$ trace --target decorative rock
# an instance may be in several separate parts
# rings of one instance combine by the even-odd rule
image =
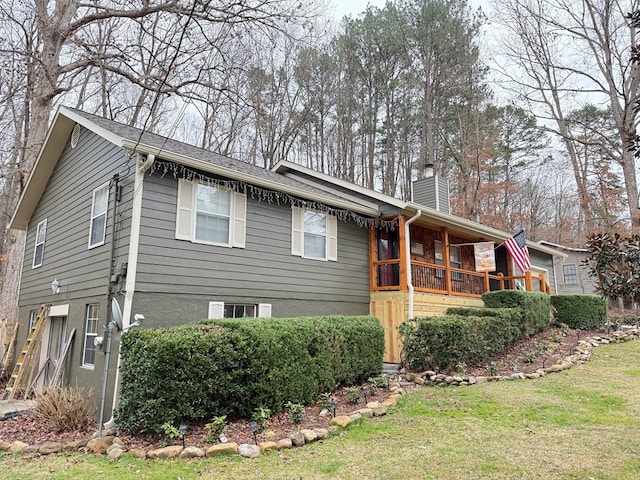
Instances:
[[[258,446],[262,452],[270,450],[277,450],[277,443],[273,441],[263,441],[265,442],[260,442],[259,441]]]
[[[293,432],[288,436],[291,440],[293,445],[297,447],[301,446],[305,444],[305,438],[303,434],[299,431],[295,431],[297,432]]]
[[[128,452],[135,458],[140,459],[146,459],[147,457],[147,453],[145,450],[139,449],[133,449]]]
[[[416,376],[413,381],[414,381],[415,384],[420,385],[424,385],[425,383],[425,379],[419,376]]]
[[[0,451],[8,451],[10,448],[10,444],[5,442],[0,441]]]
[[[234,442],[230,442],[228,443],[217,444],[208,448],[206,452],[206,456],[209,457],[216,456],[222,454],[238,454],[238,444]]]
[[[406,380],[410,382],[415,382],[415,379],[420,377],[418,375],[414,373],[409,372],[407,373],[406,374]]]
[[[79,449],[87,446],[88,441],[85,439],[79,439],[74,441],[67,443],[63,446],[63,450],[68,451],[75,451],[79,450]]]
[[[246,458],[257,458],[260,456],[261,452],[260,448],[256,445],[246,444],[240,444],[238,447],[238,454]]]
[[[314,428],[313,430],[316,434],[318,440],[322,440],[328,438],[330,434],[328,430],[324,428]]]
[[[116,442],[115,440],[107,449],[107,453],[108,455],[109,451],[116,448],[126,451],[126,449],[124,445],[121,441]]]
[[[91,439],[88,443],[87,446],[93,453],[97,454],[102,455],[106,454],[108,447],[112,444],[115,437],[111,436],[102,436],[104,437],[99,437]]]
[[[366,418],[372,418],[374,415],[373,410],[369,408],[362,408],[353,413],[353,414],[357,413]]]
[[[350,416],[335,416],[331,421],[331,425],[334,425],[343,428],[345,428],[354,421],[352,419]]]
[[[124,454],[124,450],[120,448],[116,447],[109,450],[107,457],[110,462],[114,462],[118,460]]]
[[[525,378],[530,379],[535,379],[540,378],[540,374],[538,373],[527,373],[526,375],[525,373]]]
[[[48,442],[43,444],[38,448],[38,452],[43,455],[55,454],[61,452],[63,448],[63,444],[59,442]]]
[[[147,457],[153,459],[153,458],[164,459],[169,459],[178,457],[182,450],[182,446],[175,445],[173,446],[169,446],[162,448],[150,451],[147,453]]]
[[[356,412],[350,415],[349,414],[349,418],[353,421],[354,421],[358,420],[362,418],[362,415],[360,413]]]
[[[293,447],[292,439],[288,438],[283,438],[285,439],[281,439],[276,442],[276,447],[278,450],[289,449]]]
[[[10,444],[9,451],[12,453],[20,453],[25,452],[29,448],[29,444],[19,441],[15,441]]]
[[[318,437],[317,433],[315,431],[308,429],[301,429],[300,432],[303,435],[305,443],[311,443],[317,441]]]
[[[341,428],[337,425],[330,425],[328,428],[330,434],[334,434],[339,433],[340,429]]]
[[[201,449],[197,447],[189,446],[191,447],[187,447],[180,452],[179,457],[180,459],[197,458],[201,458],[205,456],[205,452]]]

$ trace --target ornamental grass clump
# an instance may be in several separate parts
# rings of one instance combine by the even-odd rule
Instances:
[[[57,388],[45,387],[42,392],[37,398],[30,414],[33,419],[48,430],[54,433],[59,433],[68,431],[85,430],[89,425],[90,421],[89,402],[93,395],[92,389],[87,389],[75,387],[69,387]]]

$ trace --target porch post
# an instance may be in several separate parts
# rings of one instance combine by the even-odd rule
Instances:
[[[524,275],[525,275],[525,290],[529,292],[533,292],[533,286],[532,275],[530,270],[527,270]]]
[[[452,291],[450,264],[449,244],[448,229],[444,226],[441,231],[442,233],[442,243],[443,247],[442,250],[443,260],[443,264],[445,268],[445,283],[447,295],[451,295]]]
[[[403,214],[398,217],[399,221],[398,230],[399,236],[399,254],[400,258],[399,271],[399,275],[400,291],[408,291],[407,274],[406,266],[408,251],[407,253],[406,243],[405,228],[406,218]]]
[[[369,230],[369,251],[370,259],[369,257],[370,269],[370,292],[378,291],[377,268],[375,262],[378,258],[377,243],[377,228],[373,225]]]

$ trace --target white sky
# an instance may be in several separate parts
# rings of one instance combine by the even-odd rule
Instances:
[[[344,16],[349,14],[356,18],[360,13],[364,12],[368,4],[381,8],[386,2],[386,0],[333,0],[332,2],[335,6],[335,17],[339,20]],[[474,10],[480,5],[486,13],[490,10],[490,0],[469,0],[470,5],[472,6]]]

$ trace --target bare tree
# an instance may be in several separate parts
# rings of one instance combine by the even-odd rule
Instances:
[[[639,98],[640,65],[631,62],[631,45],[635,44],[635,28],[627,24],[625,17],[629,9],[637,9],[639,1],[595,0],[497,0],[497,16],[506,33],[502,47],[507,60],[504,72],[517,92],[539,118],[546,129],[556,134],[563,144],[573,169],[582,212],[586,220],[587,231],[593,231],[597,227],[596,214],[591,208],[587,179],[581,173],[581,164],[577,150],[580,140],[573,135],[569,113],[595,101],[605,105],[611,110],[616,132],[614,142],[602,142],[603,147],[612,152],[611,159],[619,165],[624,180],[630,223],[633,228],[640,228],[640,212],[638,208],[638,190],[632,145],[636,130],[634,106]]]
[[[62,96],[81,90],[78,86],[95,87],[84,74],[99,72],[100,83],[95,91],[98,108],[110,109],[114,104],[106,97],[112,85],[138,86],[139,93],[127,120],[148,129],[158,111],[159,95],[188,93],[198,85],[205,58],[219,47],[217,35],[207,36],[220,25],[231,26],[235,36],[251,36],[253,32],[281,28],[282,21],[303,21],[315,13],[314,3],[285,0],[265,0],[258,2],[240,2],[233,0],[97,0],[87,3],[76,0],[0,0],[0,28],[4,37],[11,34],[0,50],[4,62],[16,62],[15,71],[21,72],[21,82],[10,84],[21,91],[12,97],[11,118],[13,134],[18,146],[5,173],[0,231],[5,232],[3,250],[7,256],[3,277],[0,316],[15,319],[17,312],[17,297],[25,238],[24,232],[14,231],[7,235],[6,226],[44,140],[53,106]],[[138,61],[141,54],[147,58],[146,62]]]

